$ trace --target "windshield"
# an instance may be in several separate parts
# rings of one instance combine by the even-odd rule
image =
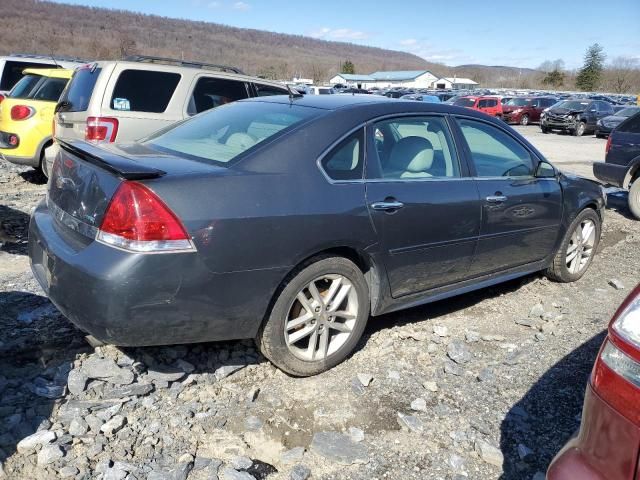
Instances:
[[[531,99],[517,98],[515,98],[510,100],[505,104],[508,106],[513,106],[522,107],[530,105],[532,101]]]
[[[633,116],[634,115],[639,112],[640,112],[640,107],[627,107],[615,113],[616,116],[627,117]]]
[[[573,100],[571,101],[562,101],[554,105],[554,108],[563,108],[569,110],[585,110],[587,106],[590,102],[588,101],[577,101]]]
[[[146,145],[171,154],[202,160],[220,165],[228,164],[245,152],[291,129],[312,117],[320,115],[322,111],[317,109],[293,105],[267,102],[236,102],[207,111],[158,134],[143,142]]]
[[[457,98],[453,103],[453,105],[465,107],[472,107],[475,105],[475,101],[477,101],[473,98]]]

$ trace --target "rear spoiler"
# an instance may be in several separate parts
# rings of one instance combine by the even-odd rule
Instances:
[[[120,155],[116,154],[84,141],[67,141],[56,139],[62,149],[78,157],[87,162],[109,171],[114,174],[127,180],[136,180],[157,178],[166,175],[165,171],[154,168]]]

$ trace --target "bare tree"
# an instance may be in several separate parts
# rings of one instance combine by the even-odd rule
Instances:
[[[633,88],[635,82],[637,87],[637,81],[640,76],[640,62],[636,59],[625,57],[616,57],[610,63],[605,73],[606,85],[615,93],[630,93]]]

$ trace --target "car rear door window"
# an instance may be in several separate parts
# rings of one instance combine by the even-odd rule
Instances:
[[[399,179],[421,179],[439,177],[460,177],[460,171],[459,164],[453,146],[449,130],[443,117],[426,117],[406,117],[382,121],[375,124],[373,128],[377,157],[378,161],[371,170],[372,178]]]
[[[189,102],[188,109],[188,114],[192,115],[235,101],[247,98],[249,97],[247,85],[241,81],[210,77],[200,77],[197,81]]]
[[[178,73],[129,69],[121,72],[115,85],[109,107],[113,110],[156,113],[161,113],[166,110],[181,77]]]
[[[44,81],[37,89],[34,93],[33,98],[34,100],[49,101],[57,101],[59,98],[67,83],[68,79],[62,78],[46,78]]]
[[[95,85],[102,70],[101,68],[94,68],[94,66],[88,66],[76,70],[72,78],[67,87],[63,92],[59,101],[58,110],[70,112],[82,112],[87,110],[94,90]]]
[[[332,180],[358,180],[363,178],[363,156],[364,128],[357,131],[343,140],[326,155],[324,157],[321,162],[324,171]]]
[[[501,130],[487,123],[465,119],[457,119],[458,123],[465,139],[478,177],[516,177],[533,175],[533,161],[530,154],[522,145],[509,135]]]
[[[479,100],[478,103],[478,108],[484,108],[488,107],[488,100]]]

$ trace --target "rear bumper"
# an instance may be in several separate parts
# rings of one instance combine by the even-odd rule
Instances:
[[[27,166],[38,167],[40,164],[39,156],[34,158],[33,156],[24,157],[4,154],[4,152],[0,151],[0,156],[3,160],[14,164]]]
[[[640,442],[640,429],[614,410],[597,395],[589,385],[586,392],[579,434],[570,440],[556,456],[548,469],[546,480],[634,480]]]
[[[56,307],[79,328],[103,342],[124,346],[143,346],[251,338],[255,336],[274,292],[285,273],[279,269],[258,270],[216,274],[207,269],[196,253],[154,254],[138,254],[116,249],[95,241],[90,241],[61,226],[50,214],[46,205],[43,201],[36,209],[31,218],[29,233],[29,255],[33,274]]]
[[[625,187],[625,181],[629,168],[627,165],[619,165],[602,162],[594,162],[593,167],[593,172],[595,177],[602,182],[617,187]]]

